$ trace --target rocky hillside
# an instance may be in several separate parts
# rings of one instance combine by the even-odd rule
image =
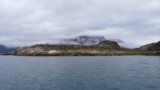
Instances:
[[[15,55],[29,55],[33,56],[37,55],[35,56],[46,55],[50,55],[61,54],[63,53],[64,55],[64,53],[68,55],[73,54],[77,54],[77,55],[81,54],[86,55],[104,51],[111,50],[119,50],[120,48],[120,46],[116,43],[118,42],[111,41],[105,40],[107,41],[103,41],[95,45],[84,45],[86,46],[78,45],[47,45],[49,44],[36,45],[28,47],[24,47],[19,49],[15,52]]]
[[[160,41],[156,43],[154,43],[148,44],[141,47],[139,48],[143,51],[160,51]]]
[[[129,49],[120,47],[118,43],[114,41],[106,40],[104,40],[95,45],[61,45],[52,45],[46,44],[36,45],[28,47],[19,48],[14,54],[14,55],[23,56],[94,56],[99,55],[97,56],[105,55],[103,56],[114,55],[158,55],[159,57],[160,53],[160,42],[150,44],[143,46],[139,48],[133,49]]]
[[[120,47],[117,42],[108,40],[104,40],[106,41],[103,41],[99,43],[98,42],[98,46],[101,46],[106,47],[112,49],[120,49]]]

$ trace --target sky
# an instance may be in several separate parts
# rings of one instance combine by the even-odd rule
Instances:
[[[23,46],[44,43],[56,43],[60,40],[68,38],[72,38],[78,36],[84,35],[99,36],[104,36],[108,39],[120,39],[128,43],[132,43],[138,46],[150,43],[160,41],[160,0],[0,0],[0,44],[11,46]]]

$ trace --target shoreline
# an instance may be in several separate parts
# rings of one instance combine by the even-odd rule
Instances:
[[[21,54],[11,54],[9,55],[18,56],[134,56],[138,55],[151,56],[160,56],[160,53],[144,53],[138,52],[140,53],[95,53],[97,54],[89,53],[54,53],[50,54],[46,53],[35,53]]]

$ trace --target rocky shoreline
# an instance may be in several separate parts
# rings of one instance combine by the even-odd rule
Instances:
[[[16,51],[13,55],[18,56],[113,56],[130,55],[147,55],[160,56],[160,51],[143,51],[139,49],[128,49],[124,48],[114,49],[106,49],[106,47],[92,46],[87,46],[83,47],[79,46],[61,46],[57,47],[53,46],[43,45],[39,46],[38,44],[38,46],[28,47],[22,48]]]
[[[160,42],[150,44],[139,47],[141,48],[131,49],[120,47],[118,43],[113,41],[106,40],[94,45],[83,45],[85,46],[79,45],[59,45],[41,44],[27,47],[23,47],[18,49],[14,52],[13,53],[1,54],[3,55],[7,55],[24,56],[114,56],[131,55],[147,55],[160,56]]]
[[[71,52],[66,52],[54,53],[50,53],[44,52],[42,53],[34,53],[20,54],[14,54],[12,55],[19,56],[122,56],[135,55],[139,55],[154,56],[160,56],[160,52],[102,52],[98,53],[86,52],[75,52],[77,53],[73,52],[75,53]]]

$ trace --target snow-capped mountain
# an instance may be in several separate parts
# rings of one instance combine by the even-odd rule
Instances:
[[[80,36],[72,39],[68,39],[62,40],[61,44],[67,44],[80,45],[93,45],[97,44],[102,41],[106,40],[105,37],[101,36]]]
[[[114,41],[118,43],[123,43],[123,41],[119,39],[107,39],[103,36],[81,36],[74,38],[70,39],[66,39],[62,40],[60,44],[71,45],[94,45],[99,43],[105,40],[109,40]]]

